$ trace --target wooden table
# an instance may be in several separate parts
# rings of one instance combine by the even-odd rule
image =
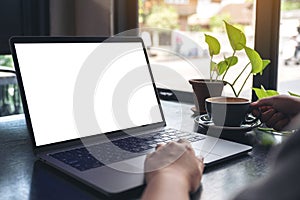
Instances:
[[[106,199],[102,194],[80,183],[55,169],[37,161],[32,152],[31,141],[28,134],[23,114],[0,118],[0,147],[1,151],[0,155],[1,159],[0,164],[0,195],[1,199]],[[202,184],[202,189],[191,198],[195,199],[228,199],[244,187],[262,177],[268,172],[267,161],[267,156],[270,148],[259,144],[259,140],[255,140],[253,150],[249,155],[233,159],[214,166],[207,169],[203,177]],[[181,122],[180,118],[184,119],[181,128],[185,130],[197,130],[193,120],[194,116],[192,116],[191,105],[185,104],[179,105],[178,103],[162,101],[162,103],[167,122],[170,125],[178,126]],[[135,199],[140,197],[141,190],[135,190],[120,199]],[[274,137],[274,141],[280,141],[282,136]]]

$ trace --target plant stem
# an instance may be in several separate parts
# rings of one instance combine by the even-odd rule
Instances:
[[[211,77],[213,80],[213,78],[215,71],[212,71]]]
[[[240,94],[248,79],[252,73],[250,72],[245,80],[238,93],[236,97],[238,97]]]
[[[232,84],[226,81],[223,82],[227,84],[228,84],[231,88],[235,96],[235,97],[239,97],[238,96]]]
[[[236,78],[232,84],[232,85],[236,85],[235,84],[240,77],[244,72],[249,65],[251,63],[249,62],[243,69],[241,72]]]
[[[213,55],[212,55],[210,59],[210,67],[209,65],[210,73],[210,82],[212,82],[213,70],[211,66],[212,65]]]
[[[231,64],[232,59],[231,59],[229,64],[227,65],[227,69],[226,69],[224,74],[222,78],[223,81],[225,77],[225,76],[227,73],[230,67],[229,67]],[[232,58],[235,54],[236,52],[235,49],[232,55]]]
[[[217,81],[219,76],[217,72],[216,74],[215,79],[215,81]]]

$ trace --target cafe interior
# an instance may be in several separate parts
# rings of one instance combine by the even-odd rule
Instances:
[[[249,146],[252,149],[241,155],[235,155],[206,166],[200,186],[197,191],[188,196],[192,199],[232,199],[244,189],[261,182],[273,171],[271,166],[273,151],[284,143],[297,132],[297,128],[281,131],[268,126],[263,120],[251,115],[252,123],[241,122],[237,125],[219,125],[214,119],[218,118],[208,109],[207,96],[197,93],[199,80],[222,80],[222,88],[219,95],[209,95],[245,99],[249,104],[259,99],[276,95],[287,95],[298,99],[300,92],[300,2],[296,0],[25,0],[1,0],[0,5],[0,136],[1,161],[0,192],[1,199],[141,199],[146,184],[112,196],[48,164],[36,156],[32,125],[30,121],[30,109],[26,103],[21,76],[15,66],[17,58],[13,59],[10,41],[11,37],[77,38],[122,37],[127,38],[134,37],[142,38],[156,88],[156,94],[167,124],[178,129],[209,137]],[[232,47],[234,36],[228,36],[231,27],[233,32],[238,30],[245,40],[240,50]],[[206,35],[217,38],[221,47],[220,53],[213,54]],[[58,73],[62,67],[56,55],[47,55],[53,62]],[[293,196],[283,190],[284,195],[279,195],[277,199],[300,199],[300,194]],[[265,190],[275,194],[268,196],[271,200],[282,188],[281,184]],[[47,111],[56,108],[45,101],[41,103]],[[36,83],[40,91],[45,90],[42,83]],[[227,66],[226,70],[220,65],[222,58]],[[48,119],[48,126],[54,126],[53,121]],[[261,69],[255,68],[259,60]],[[33,71],[32,78],[39,75]]]

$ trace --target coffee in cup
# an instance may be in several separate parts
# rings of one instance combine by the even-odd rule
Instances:
[[[210,97],[212,98],[207,98],[205,102],[206,108],[207,113],[209,117],[213,122],[215,125],[219,126],[234,127],[238,127],[245,123],[253,123],[258,120],[258,116],[257,118],[253,118],[250,120],[248,120],[250,114],[252,110],[252,108],[250,108],[250,103],[251,103],[248,99],[236,97]]]

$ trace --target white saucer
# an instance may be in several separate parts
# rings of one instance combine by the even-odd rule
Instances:
[[[259,127],[262,124],[260,120],[258,120],[255,122],[248,124],[242,124],[242,125],[238,127],[234,127],[218,126],[213,123],[210,119],[207,114],[202,114],[204,115],[200,115],[196,117],[195,117],[194,121],[199,125],[200,125],[206,128],[220,129],[223,130],[237,131],[241,131],[245,132],[250,131],[255,128]]]

